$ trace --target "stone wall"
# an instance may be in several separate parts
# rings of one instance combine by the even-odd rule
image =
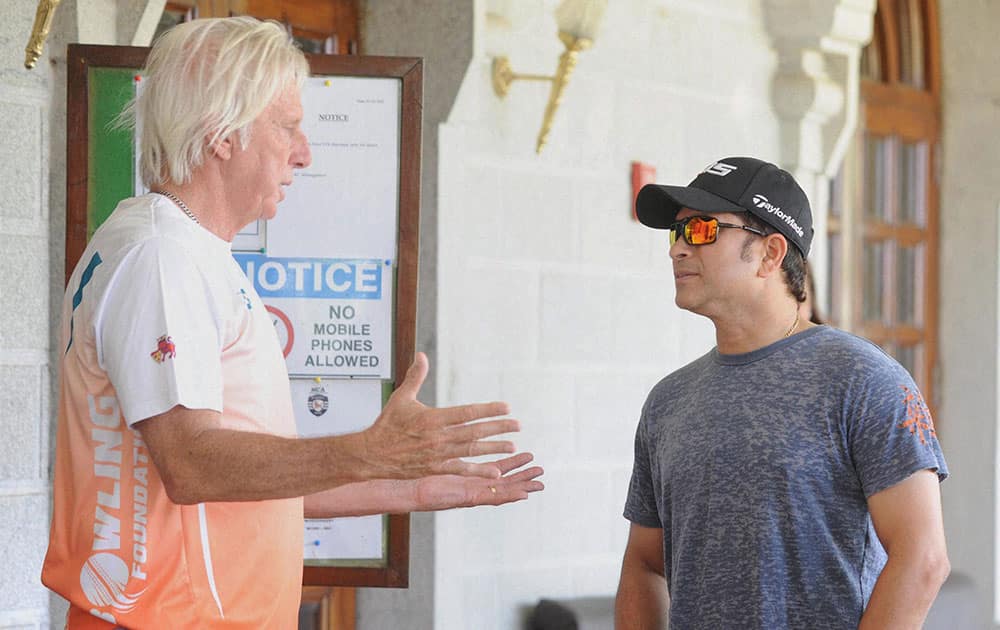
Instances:
[[[4,437],[0,441],[0,562],[0,628],[44,628],[48,621],[48,595],[38,578],[48,534],[48,458],[50,393],[49,382],[49,202],[48,198],[50,65],[48,54],[41,56],[34,70],[24,69],[24,50],[30,34],[37,3],[32,0],[13,0],[0,23],[0,143],[0,178],[4,192],[0,197],[0,334],[0,423]]]

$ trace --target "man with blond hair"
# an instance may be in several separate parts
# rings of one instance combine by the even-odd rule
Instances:
[[[668,230],[677,306],[711,319],[716,331],[716,348],[660,380],[647,397],[635,436],[635,461],[624,514],[631,523],[616,602],[617,629],[809,629],[868,630],[919,629],[948,571],[938,483],[948,474],[928,408],[908,372],[874,344],[839,330],[810,323],[798,307],[805,299],[805,262],[814,232],[808,198],[788,172],[770,163],[750,157],[731,157],[712,163],[687,186],[645,185],[636,200],[637,217],[647,226]]]
[[[310,165],[310,150],[301,128],[300,88],[309,71],[304,57],[281,26],[248,18],[196,20],[168,31],[153,46],[145,71],[144,88],[131,110],[142,126],[141,174],[151,193],[123,201],[93,237],[69,283],[63,307],[62,351],[52,530],[42,581],[69,601],[69,628],[290,628],[296,625],[303,559],[303,518],[414,511],[511,502],[541,488],[539,467],[523,468],[532,458],[526,452],[490,462],[470,463],[459,458],[514,452],[512,442],[487,438],[519,430],[515,419],[478,420],[508,414],[507,405],[497,402],[435,410],[415,400],[429,366],[421,353],[372,426],[358,433],[328,438],[297,439],[285,365],[271,321],[253,287],[230,255],[230,241],[248,223],[274,217],[295,170]]]

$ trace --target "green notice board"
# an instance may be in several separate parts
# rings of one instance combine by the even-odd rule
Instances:
[[[91,70],[88,99],[92,105],[88,125],[92,132],[88,146],[88,161],[91,166],[88,176],[88,198],[87,239],[91,237],[96,229],[111,213],[119,201],[133,195],[134,169],[134,151],[133,134],[126,129],[117,129],[113,127],[116,118],[123,110],[134,94],[134,78],[137,71],[129,69],[96,67]]]

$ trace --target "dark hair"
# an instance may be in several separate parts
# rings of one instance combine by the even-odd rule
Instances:
[[[810,299],[810,322],[821,325],[827,323],[819,311],[817,303],[817,298],[813,271],[807,260],[805,264],[808,295]]]
[[[797,247],[789,242],[786,254],[781,266],[786,285],[791,295],[800,303],[805,302],[806,298],[806,261],[802,254]],[[770,226],[752,214],[748,212],[743,214],[746,225],[762,231],[766,234],[777,233]],[[749,248],[756,235],[749,234],[744,243],[741,255],[745,261],[749,256]]]

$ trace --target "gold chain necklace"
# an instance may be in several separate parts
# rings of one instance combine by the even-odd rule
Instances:
[[[785,334],[783,338],[789,337],[795,329],[799,323],[799,319],[800,315],[798,307],[796,309],[796,314],[795,319],[792,325]]]

